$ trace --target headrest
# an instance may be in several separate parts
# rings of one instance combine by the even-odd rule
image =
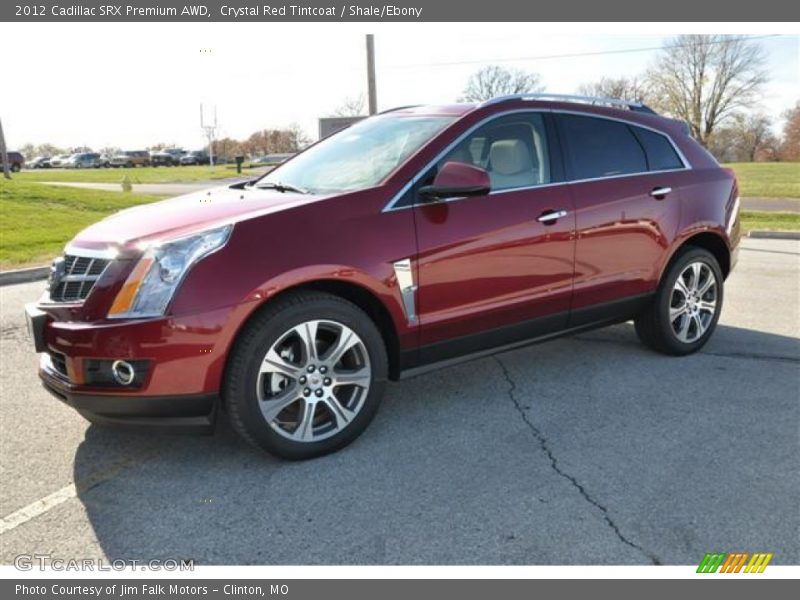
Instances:
[[[506,139],[493,142],[490,149],[490,155],[489,157],[492,171],[499,174],[506,175],[512,175],[520,173],[524,171],[532,170],[533,166],[532,158],[527,146],[522,140],[516,139]]]

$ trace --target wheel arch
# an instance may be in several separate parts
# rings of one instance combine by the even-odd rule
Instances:
[[[723,278],[727,278],[731,269],[731,252],[723,236],[713,231],[705,230],[691,234],[682,240],[674,248],[669,258],[665,263],[662,269],[659,278],[659,282],[664,275],[676,259],[686,248],[690,246],[702,248],[710,252],[716,259],[723,274]]]
[[[249,324],[259,313],[286,296],[306,291],[323,292],[345,299],[363,310],[377,326],[386,347],[389,366],[389,379],[394,380],[399,379],[401,350],[398,332],[389,310],[375,293],[367,288],[351,281],[327,279],[322,278],[298,283],[294,285],[285,287],[259,304],[241,323],[233,337],[230,348],[232,348],[236,341]],[[227,371],[230,354],[229,348],[224,371]]]

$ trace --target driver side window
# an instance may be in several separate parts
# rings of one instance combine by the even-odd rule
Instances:
[[[510,115],[494,120],[480,128],[460,143],[438,163],[437,168],[450,161],[462,162],[485,169],[489,173],[492,191],[516,189],[551,183],[550,162],[544,122],[542,115],[538,113]]]

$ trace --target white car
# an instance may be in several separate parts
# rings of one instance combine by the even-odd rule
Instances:
[[[50,162],[51,167],[56,168],[62,168],[66,166],[66,164],[73,155],[59,155],[52,158]]]

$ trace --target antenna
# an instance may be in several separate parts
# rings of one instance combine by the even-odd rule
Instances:
[[[217,108],[215,104],[213,107],[213,121],[209,123],[206,122],[204,115],[204,107],[202,103],[200,105],[200,127],[204,130],[208,143],[210,166],[214,166],[214,144],[218,127],[217,112]]]

